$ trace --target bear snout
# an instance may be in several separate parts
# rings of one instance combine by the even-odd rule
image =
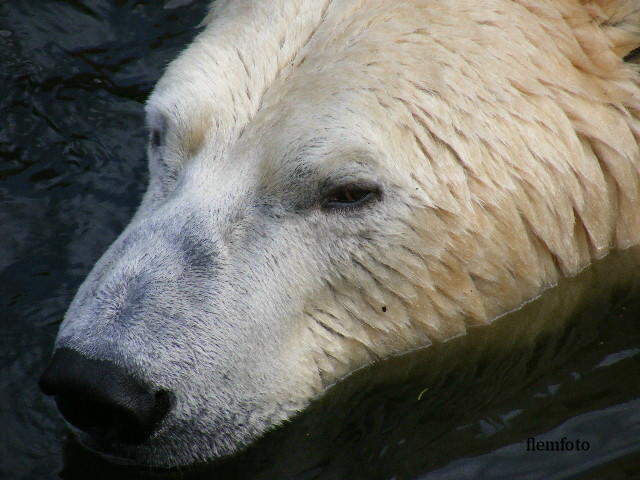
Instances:
[[[120,444],[139,445],[149,438],[169,412],[171,405],[171,393],[166,391],[155,391],[110,361],[92,359],[72,349],[62,348],[56,350],[49,365],[39,381],[39,386],[44,393],[55,397],[56,403],[61,413],[69,423],[106,444]]]

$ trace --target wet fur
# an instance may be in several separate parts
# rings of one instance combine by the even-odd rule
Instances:
[[[165,73],[147,104],[149,128],[163,133],[162,146],[149,148],[151,182],[135,218],[89,275],[70,308],[56,345],[73,348],[93,357],[112,360],[152,384],[175,392],[176,402],[169,418],[145,446],[120,451],[141,464],[177,465],[229,455],[296,412],[340,377],[379,358],[464,334],[469,325],[486,323],[539,295],[564,276],[572,276],[608,252],[640,244],[640,80],[637,64],[622,60],[640,45],[640,8],[635,0],[464,0],[452,1],[329,0],[217,1],[205,22],[206,28]],[[350,177],[380,182],[384,198],[358,211],[331,214],[320,208],[326,187]]]

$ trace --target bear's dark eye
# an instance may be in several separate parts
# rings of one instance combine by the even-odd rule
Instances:
[[[324,203],[324,207],[331,210],[357,208],[364,205],[380,197],[380,188],[374,185],[370,186],[354,185],[345,185],[332,190],[326,198]]]
[[[162,146],[163,140],[163,135],[161,131],[161,130],[156,128],[151,131],[150,136],[150,144],[152,148],[158,148]]]

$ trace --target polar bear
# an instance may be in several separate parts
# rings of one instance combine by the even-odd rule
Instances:
[[[635,0],[217,0],[196,40],[167,68],[147,103],[150,181],[136,216],[95,266],[73,300],[58,334],[52,362],[41,381],[42,389],[53,396],[82,444],[108,456],[140,464],[171,467],[232,454],[304,407],[331,384],[360,367],[394,354],[449,339],[518,307],[612,251],[640,244],[640,73],[634,59],[640,43],[640,4]]]

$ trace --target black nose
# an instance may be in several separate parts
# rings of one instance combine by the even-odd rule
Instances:
[[[72,349],[62,348],[56,351],[48,367],[39,382],[42,392],[55,397],[58,408],[67,421],[80,429],[109,443],[114,442],[129,444],[139,444],[146,440],[166,415],[170,406],[170,394],[165,391],[155,392],[112,362],[91,359]]]

